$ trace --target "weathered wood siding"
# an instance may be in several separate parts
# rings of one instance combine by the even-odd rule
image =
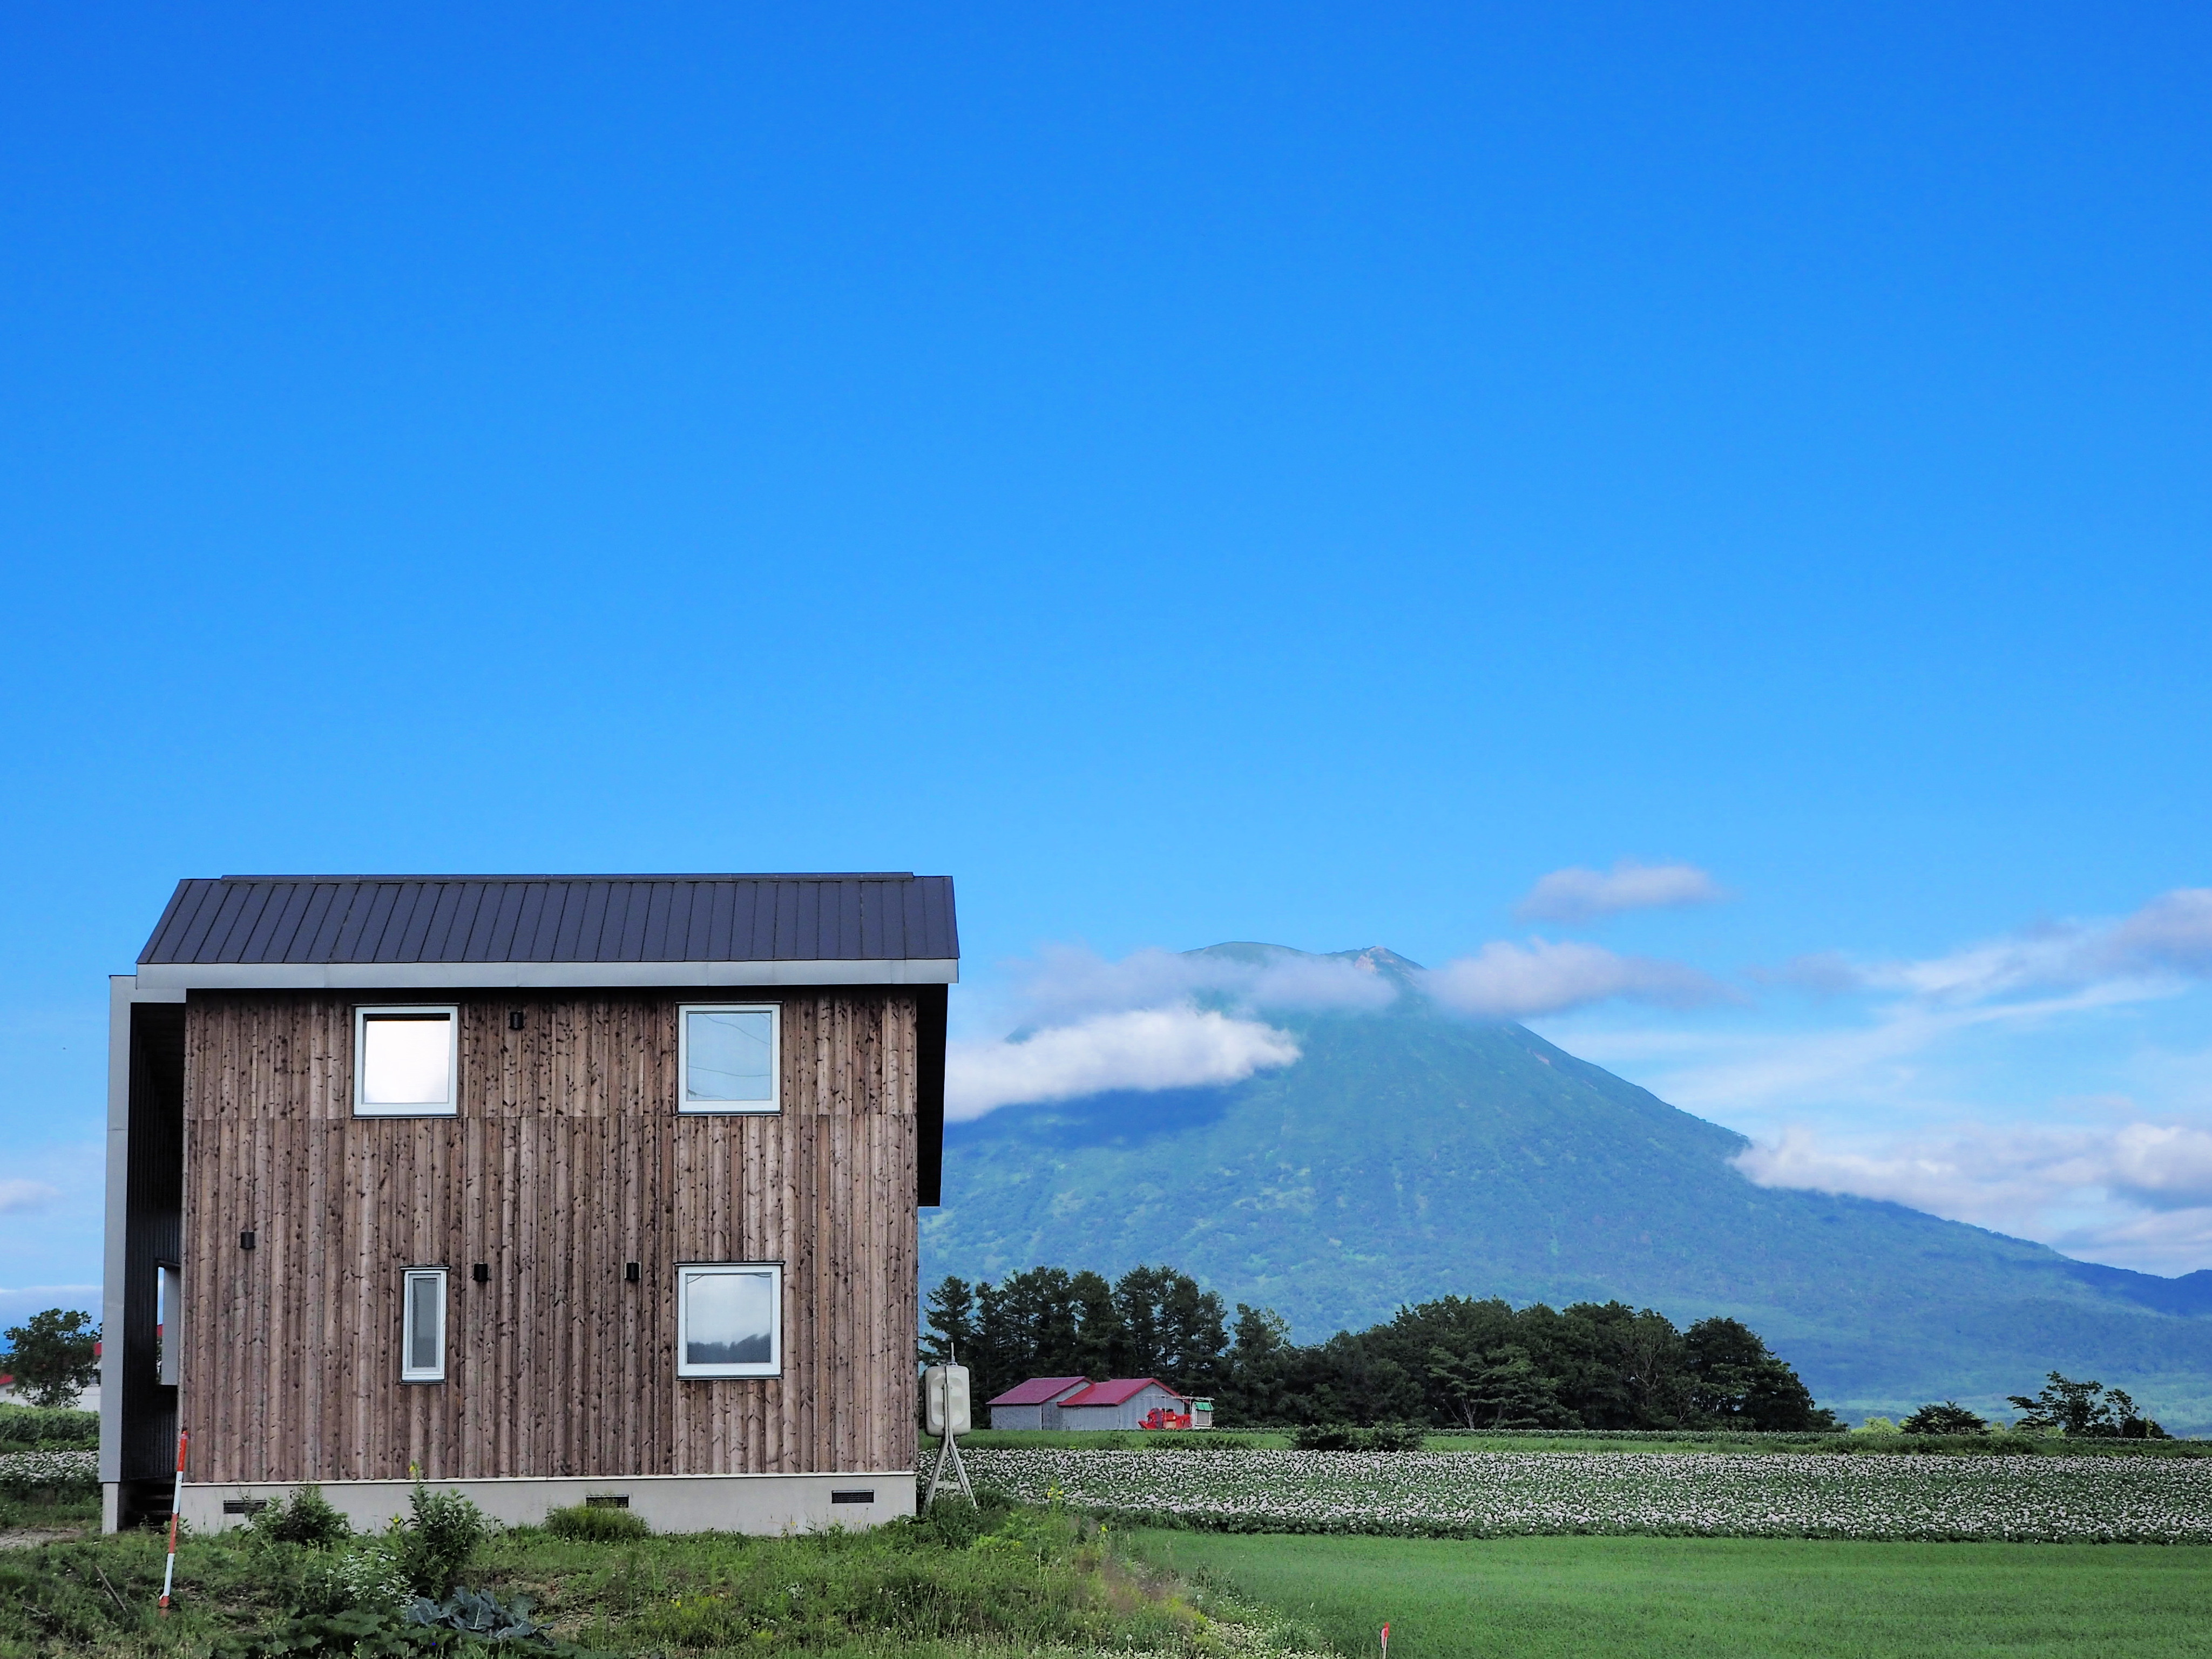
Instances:
[[[368,998],[331,994],[192,994],[186,1009],[185,1274],[189,1316],[179,1400],[195,1481],[392,1478],[417,1464],[427,1479],[905,1469],[915,1456],[916,1002],[900,992],[782,994],[783,1112],[775,1115],[680,1116],[677,1111],[677,1003],[713,995],[590,993],[558,997],[410,994],[404,1000],[459,1003],[461,1112],[454,1118],[356,1119],[350,1113],[352,1009]],[[675,1373],[674,1267],[694,1260],[784,1261],[784,1375],[775,1379],[678,1379]],[[398,1381],[402,1268],[448,1267],[447,1380],[410,1385]]]

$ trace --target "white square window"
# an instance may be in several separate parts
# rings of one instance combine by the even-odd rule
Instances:
[[[775,1113],[780,1109],[780,1006],[770,1005],[687,1005],[679,1007],[679,1111],[696,1113]]]
[[[689,1377],[763,1377],[781,1374],[781,1264],[698,1264],[679,1266],[678,1272],[678,1376]]]
[[[439,1382],[445,1378],[447,1270],[442,1268],[409,1268],[404,1273],[404,1292],[401,1377],[403,1382]]]
[[[445,1006],[356,1008],[355,1024],[354,1111],[356,1115],[455,1115],[458,1110],[458,1007]]]

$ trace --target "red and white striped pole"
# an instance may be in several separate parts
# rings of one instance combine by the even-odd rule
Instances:
[[[181,1502],[181,1492],[185,1475],[188,1432],[180,1429],[174,1486],[173,1491],[172,1511],[167,1557],[161,1594],[158,1603],[161,1612],[165,1615],[170,1606],[173,1579]]]
[[[1382,1659],[1387,1659],[1388,1652],[1389,1626],[1386,1621],[1381,1628],[1381,1649]]]

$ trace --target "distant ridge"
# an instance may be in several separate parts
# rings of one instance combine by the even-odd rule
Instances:
[[[1235,1300],[1277,1307],[1304,1340],[1385,1319],[1398,1304],[1451,1292],[1553,1303],[1620,1298],[1686,1320],[1718,1312],[1745,1319],[1799,1369],[1822,1402],[1854,1415],[1950,1397],[1995,1407],[2053,1367],[2126,1387],[2171,1429],[2212,1431],[2212,1269],[2172,1279],[2069,1259],[2045,1247],[1880,1201],[1753,1185],[1729,1162],[1747,1142],[1513,1025],[1456,1020],[1412,991],[1417,964],[1374,946],[1334,955],[1398,981],[1407,993],[1380,1014],[1266,1014],[1299,1037],[1301,1060],[1226,1087],[1133,1093],[1004,1110],[948,1129],[943,1209],[923,1215],[925,1273],[988,1277],[1042,1262],[1119,1271],[1144,1261],[1172,1262]],[[1282,947],[1243,943],[1203,953],[1259,965],[1303,957]]]

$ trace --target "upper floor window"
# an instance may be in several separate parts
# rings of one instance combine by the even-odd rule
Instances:
[[[453,1115],[458,1111],[458,1007],[448,1006],[356,1008],[355,1027],[354,1110],[359,1115]]]
[[[679,1007],[679,1110],[702,1113],[775,1113],[780,1109],[780,1006],[769,1005],[688,1005]]]

